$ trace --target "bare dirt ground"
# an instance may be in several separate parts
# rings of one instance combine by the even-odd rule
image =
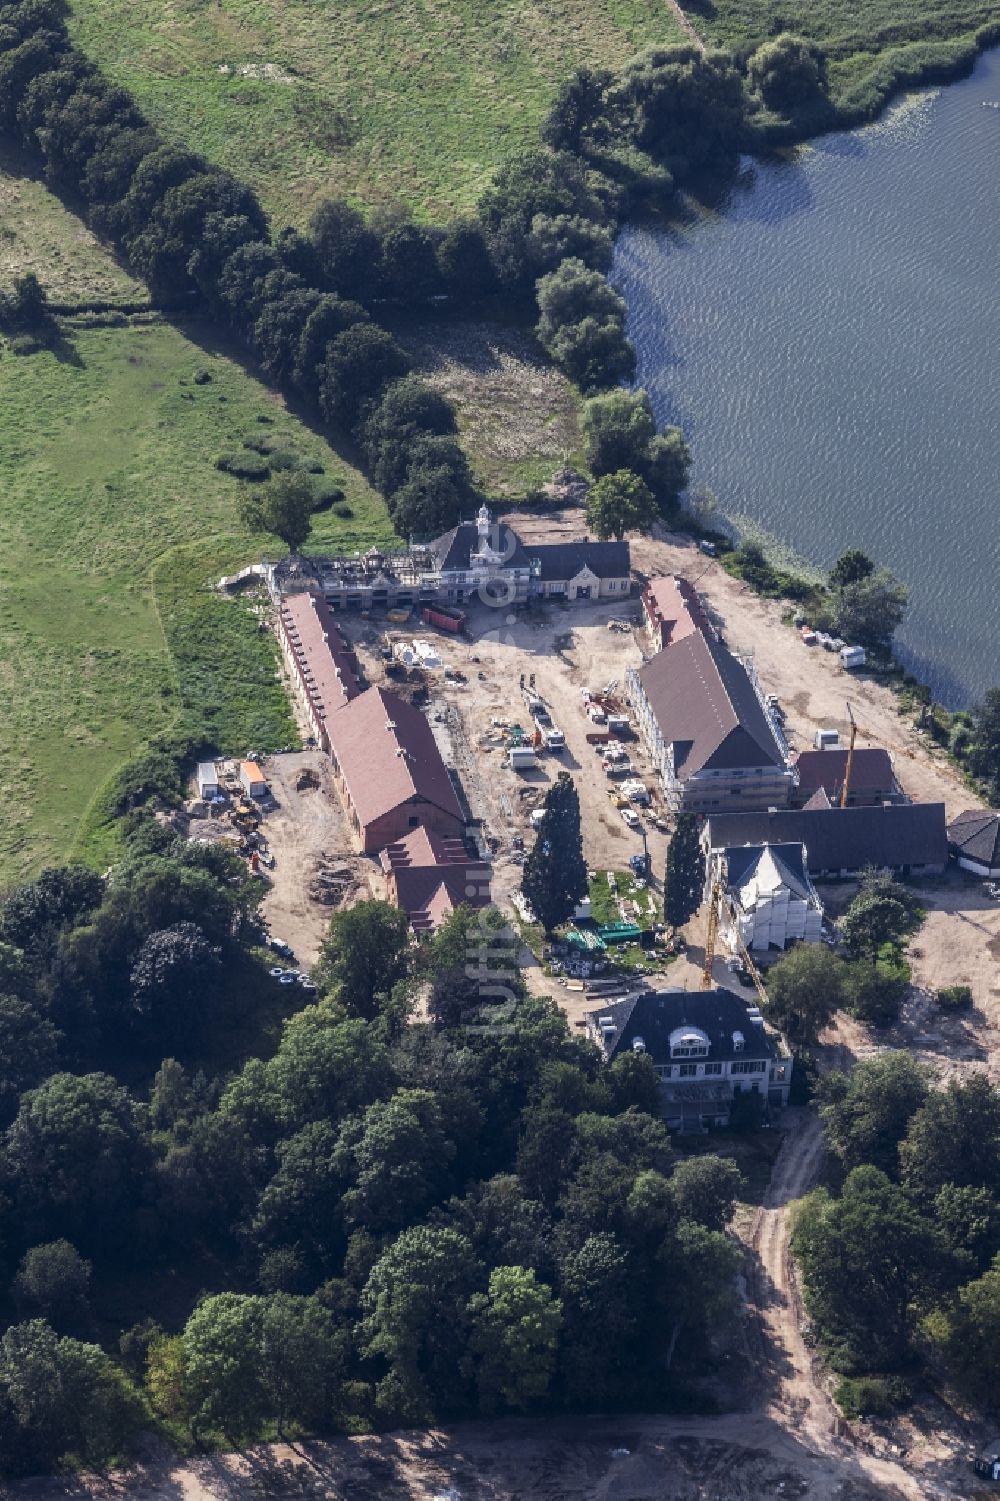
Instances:
[[[273,936],[291,945],[299,964],[307,968],[315,961],[334,907],[317,901],[310,893],[321,862],[350,867],[355,879],[348,891],[347,904],[370,895],[375,866],[358,854],[343,814],[326,755],[318,750],[275,755],[265,760],[264,769],[272,790],[275,806],[266,812],[261,829],[275,858],[275,868],[268,873],[272,884],[262,907]],[[296,785],[303,770],[313,773],[317,785],[299,789]]]

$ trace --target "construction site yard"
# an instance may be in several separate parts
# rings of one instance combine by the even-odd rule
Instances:
[[[416,614],[404,624],[343,614],[340,622],[357,650],[366,677],[414,700],[426,713],[447,764],[457,773],[481,846],[491,859],[494,902],[524,928],[515,900],[534,833],[531,818],[561,770],[572,775],[580,800],[585,860],[599,882],[628,873],[630,858],[649,852],[649,881],[643,900],[660,905],[668,836],[666,808],[646,749],[636,737],[625,742],[635,776],[647,786],[652,804],[636,808],[640,827],[628,828],[611,796],[616,785],[602,766],[602,753],[586,739],[597,728],[586,713],[585,693],[607,693],[623,704],[626,672],[652,654],[635,585],[629,600],[540,603],[514,611],[472,603],[465,633],[456,637],[420,622]],[[633,563],[645,578],[676,571],[695,583],[732,651],[752,659],[764,692],[778,695],[792,749],[811,748],[817,729],[837,729],[846,743],[849,702],[859,727],[859,742],[889,749],[900,785],[916,801],[944,801],[949,817],[976,803],[953,765],[899,714],[892,690],[862,675],[848,674],[835,656],[804,645],[782,618],[782,605],[759,598],[700,552],[689,539],[670,535],[632,541]],[[378,861],[358,854],[323,753],[314,751],[271,757],[266,765],[278,806],[265,817],[276,864],[265,908],[273,933],[290,944],[302,964],[312,963],[332,913],[328,890],[317,883],[348,866],[352,879],[337,894],[337,906],[385,892]],[[977,884],[954,873],[923,891],[929,918],[914,947],[915,1017],[921,993],[953,983],[971,984],[977,1009],[961,1020],[967,1055],[988,1068],[1000,1022],[997,950],[1000,940],[1000,909]],[[641,955],[645,983],[697,988],[701,978],[707,912],[703,909],[685,929],[686,950],[675,960],[657,950]],[[567,742],[560,753],[541,752],[534,767],[516,772],[506,763],[505,746],[511,724],[533,730],[527,700],[538,697]],[[526,946],[523,955],[531,988],[554,997],[577,1026],[594,1003],[579,984],[553,973]],[[440,665],[386,678],[385,643],[416,637],[430,637]],[[585,534],[579,510],[537,518],[517,516],[520,534],[567,541]],[[908,1045],[943,1054],[926,1019],[914,1022]],[[720,954],[713,969],[716,981],[753,998]],[[851,888],[840,885],[823,894],[835,914]],[[320,786],[302,789],[295,784],[303,767],[314,770]]]

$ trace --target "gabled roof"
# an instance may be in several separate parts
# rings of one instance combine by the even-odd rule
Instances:
[[[824,787],[818,787],[803,805],[804,810],[828,809],[834,806]]]
[[[581,540],[576,541],[547,544],[532,544],[528,552],[531,562],[538,564],[538,577],[544,582],[570,581],[586,567],[599,579],[630,577],[631,565],[629,544],[624,541],[599,541]]]
[[[750,1019],[746,1002],[729,989],[719,988],[708,991],[687,991],[676,989],[642,993],[611,1002],[588,1014],[588,1020],[604,1038],[604,1047],[609,1059],[632,1050],[633,1041],[640,1038],[655,1065],[670,1062],[670,1037],[679,1027],[692,1026],[704,1033],[709,1039],[708,1061],[769,1059],[777,1055],[775,1046],[765,1030]],[[615,1029],[613,1035],[600,1026],[606,1016]],[[737,1049],[733,1033],[743,1035],[743,1048]]]
[[[839,794],[845,779],[849,751],[845,749],[806,750],[799,754],[795,763],[799,774],[799,787],[806,793],[822,787],[832,797]],[[896,785],[891,758],[886,750],[878,748],[859,748],[854,751],[851,766],[851,788],[856,792],[891,792]]]
[[[464,822],[458,798],[430,726],[423,713],[401,697],[378,685],[369,688],[328,718],[327,727],[332,752],[338,764],[360,823],[366,826],[408,801],[419,798]]]
[[[949,842],[957,854],[993,869],[1000,868],[1000,811],[990,810],[969,810],[961,814],[948,826],[947,833]]]
[[[788,890],[795,898],[819,904],[809,879],[805,864],[805,852],[802,845],[788,843],[779,845],[746,846],[726,851],[727,889],[737,895],[744,911],[749,911],[761,900],[773,896],[782,889]]]
[[[470,857],[462,839],[445,838],[420,826],[382,851],[379,858],[383,869],[395,889],[396,899],[418,930],[438,926],[433,914],[446,903],[449,911],[462,904],[479,908],[490,904],[490,866],[486,862]]]
[[[764,710],[744,666],[718,641],[710,640],[699,631],[661,650],[637,673],[664,739],[674,746],[675,772],[681,780],[701,770],[722,770],[784,765],[784,759]]]
[[[320,718],[324,720],[361,692],[360,672],[356,656],[324,596],[312,591],[282,597],[280,608],[280,620],[294,655],[301,680]]]
[[[711,624],[696,591],[687,579],[679,575],[669,575],[651,579],[642,597],[648,614],[658,627],[661,647],[681,641],[696,631],[714,634]]]
[[[795,843],[805,846],[806,866],[813,877],[821,871],[859,870],[867,866],[901,868],[906,866],[945,865],[947,858],[944,804],[904,804],[769,811],[713,815],[708,821],[708,838],[711,849],[725,849],[731,854],[739,845],[751,845]]]

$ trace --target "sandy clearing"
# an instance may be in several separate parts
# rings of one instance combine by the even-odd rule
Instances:
[[[347,904],[372,894],[377,888],[377,869],[373,862],[359,855],[349,831],[333,780],[329,759],[323,752],[316,750],[275,755],[266,759],[264,769],[272,790],[275,806],[267,810],[260,828],[276,861],[269,875],[272,883],[262,906],[273,937],[290,944],[300,965],[308,969],[316,959],[334,907],[319,903],[309,893],[321,858],[351,867],[356,884]],[[295,785],[302,770],[313,771],[320,785],[300,791]]]

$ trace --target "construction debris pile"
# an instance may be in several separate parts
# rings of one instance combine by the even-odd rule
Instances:
[[[321,855],[317,859],[314,873],[309,886],[309,893],[312,899],[323,905],[341,907],[357,892],[360,882],[356,871],[342,860],[334,859]]]

